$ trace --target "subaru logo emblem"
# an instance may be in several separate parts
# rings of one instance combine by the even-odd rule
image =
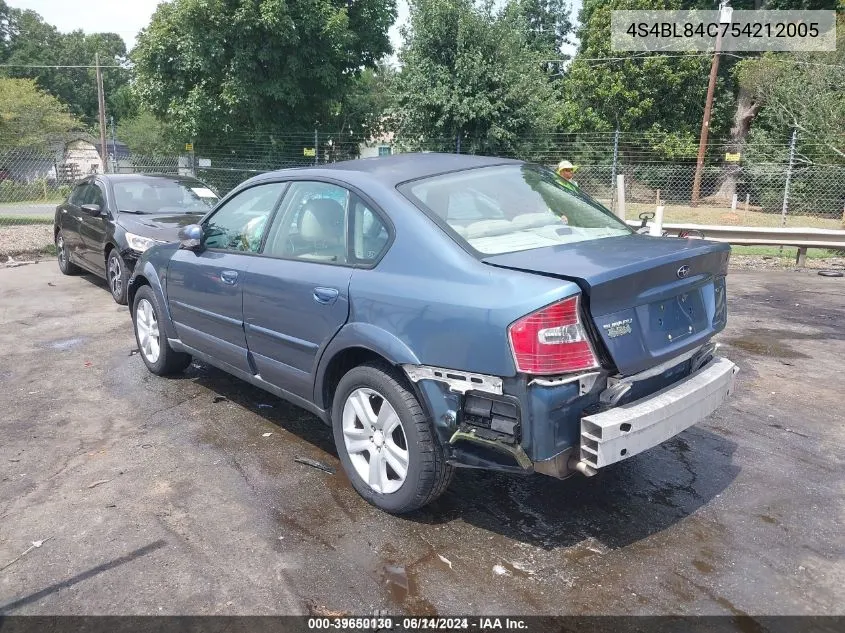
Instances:
[[[687,277],[688,276],[690,272],[690,267],[687,265],[685,265],[680,267],[677,271],[677,276],[682,279]]]

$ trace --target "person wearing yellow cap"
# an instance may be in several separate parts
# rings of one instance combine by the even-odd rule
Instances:
[[[561,177],[567,183],[572,185],[577,188],[578,184],[573,178],[575,167],[572,163],[566,160],[563,160],[558,163],[556,170],[557,175]]]

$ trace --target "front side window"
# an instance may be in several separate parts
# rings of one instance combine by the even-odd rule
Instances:
[[[83,204],[94,204],[99,205],[101,209],[105,209],[105,201],[103,193],[100,187],[93,183],[88,185],[85,194]]]
[[[203,243],[208,248],[214,248],[257,253],[260,249],[262,236],[267,222],[284,188],[284,183],[269,183],[252,187],[237,194],[228,201],[203,224]]]
[[[80,206],[85,203],[84,199],[86,191],[89,186],[87,183],[81,183],[83,184],[76,185],[68,199],[69,204]]]
[[[302,181],[292,183],[275,221],[268,234],[264,255],[337,264],[347,264],[346,219],[350,203],[350,191],[330,183]]]
[[[446,224],[457,239],[483,256],[631,234],[631,229],[600,204],[583,194],[565,187],[553,173],[530,165],[505,165],[449,173],[411,182],[399,187],[400,191],[416,204]]]

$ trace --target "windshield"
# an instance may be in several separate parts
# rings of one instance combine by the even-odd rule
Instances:
[[[166,178],[115,179],[112,184],[118,211],[150,214],[161,213],[206,213],[218,200],[218,196],[202,182],[196,181]]]
[[[412,182],[400,187],[402,192],[425,210],[429,211],[448,226],[461,241],[483,255],[504,253],[630,234],[631,230],[611,212],[548,170],[528,165],[507,165],[454,172]]]

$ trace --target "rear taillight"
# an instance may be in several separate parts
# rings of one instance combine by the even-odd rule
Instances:
[[[579,294],[547,306],[516,321],[509,326],[508,334],[518,372],[533,374],[557,374],[590,369],[598,367],[599,363],[590,343],[587,333],[581,322],[579,308]]]

